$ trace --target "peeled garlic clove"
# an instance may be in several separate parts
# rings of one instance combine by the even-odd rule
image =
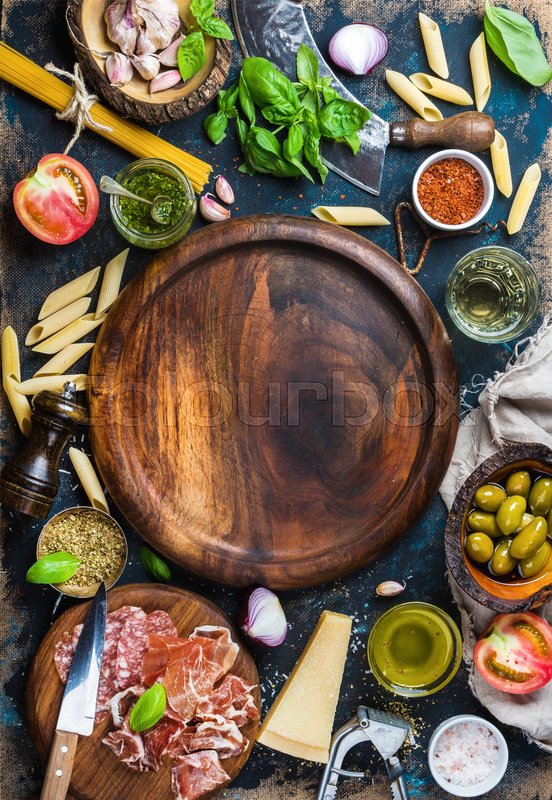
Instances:
[[[233,203],[235,198],[233,190],[229,183],[223,175],[218,175],[215,181],[215,190],[217,195],[224,203],[231,204]]]
[[[118,87],[124,86],[132,79],[133,73],[133,67],[128,57],[122,53],[114,52],[108,55],[105,62],[105,72],[111,86]]]
[[[199,206],[200,212],[204,219],[211,222],[222,221],[228,219],[230,216],[230,211],[217,203],[212,194],[208,193],[200,197]]]
[[[132,64],[143,79],[150,80],[156,77],[160,69],[160,64],[158,59],[155,55],[151,55],[147,55],[131,56],[130,59]]]
[[[378,585],[376,589],[376,593],[378,596],[391,597],[395,596],[399,594],[407,588],[405,583],[402,584],[395,581],[384,581]]]
[[[169,70],[167,71],[159,72],[157,76],[151,80],[149,88],[150,94],[168,89],[173,87],[181,81],[181,76],[179,70]]]
[[[186,38],[184,34],[181,34],[167,47],[158,54],[158,59],[162,65],[176,67],[178,63],[177,57],[178,49],[183,40]]]

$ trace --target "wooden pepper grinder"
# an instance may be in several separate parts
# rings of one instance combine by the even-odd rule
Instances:
[[[49,391],[42,391],[35,395],[32,402],[32,426],[30,436],[12,460],[5,465],[0,480],[0,499],[3,506],[37,518],[45,518],[48,514],[59,488],[58,469],[61,454],[70,437],[76,433],[78,425],[87,421],[87,410],[75,403],[76,385],[67,381],[61,394]]]

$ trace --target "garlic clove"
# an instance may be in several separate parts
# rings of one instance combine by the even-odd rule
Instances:
[[[376,595],[381,596],[388,597],[392,597],[397,595],[404,591],[406,587],[406,583],[401,584],[395,581],[384,581],[377,586],[376,591]]]
[[[204,219],[210,222],[222,221],[228,219],[230,216],[230,211],[217,203],[212,194],[207,193],[201,197],[199,203],[199,209],[201,214]]]
[[[142,55],[138,56],[130,56],[130,60],[133,66],[144,80],[151,80],[156,77],[160,69],[160,64],[158,58],[154,55]]]
[[[165,66],[176,67],[178,63],[177,54],[181,43],[186,38],[184,34],[181,34],[167,47],[158,54],[158,57],[161,64]]]
[[[133,78],[133,67],[128,57],[122,53],[112,52],[107,57],[105,63],[105,72],[111,86],[120,87],[128,83]]]
[[[233,204],[235,197],[234,192],[231,186],[227,180],[223,175],[218,175],[215,181],[215,189],[216,193],[220,200],[227,204]]]
[[[157,76],[151,80],[149,88],[150,94],[166,90],[175,86],[181,81],[181,76],[179,70],[169,70],[167,71],[159,72]]]

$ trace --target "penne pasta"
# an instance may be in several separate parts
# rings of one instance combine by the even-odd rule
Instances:
[[[53,375],[59,375],[63,373],[94,347],[94,342],[77,342],[79,343],[69,344],[50,359],[38,370],[35,372],[34,377]]]
[[[68,305],[39,322],[30,329],[24,342],[28,346],[35,344],[44,339],[51,336],[67,326],[86,313],[90,305],[91,301],[91,297],[83,297]]]
[[[19,351],[17,337],[14,330],[11,326],[7,326],[2,333],[1,346],[1,354],[2,372],[3,378],[11,377],[18,383],[21,379]]]
[[[34,395],[41,391],[47,390],[48,391],[59,392],[63,391],[65,383],[69,381],[73,382],[76,386],[77,391],[87,390],[89,383],[88,375],[84,374],[76,374],[74,375],[51,375],[34,377],[18,384],[17,389],[22,395]]]
[[[72,464],[83,487],[91,505],[95,508],[105,511],[106,513],[110,513],[104,494],[93,466],[89,458],[84,452],[73,447],[69,447],[69,456]]]
[[[367,207],[340,206],[336,207],[328,206],[320,206],[313,208],[311,213],[320,220],[344,226],[365,226],[390,225],[389,221],[374,209]]]
[[[37,319],[40,321],[88,294],[93,290],[97,282],[101,267],[97,267],[65,284],[49,294],[42,306]]]
[[[512,193],[512,179],[507,142],[504,137],[499,131],[495,130],[495,137],[490,147],[491,160],[496,184],[500,192],[507,197],[510,197]]]
[[[48,354],[54,354],[65,348],[68,344],[72,344],[102,324],[105,319],[105,315],[95,320],[93,312],[83,316],[71,323],[69,325],[33,347],[33,351]]]
[[[31,429],[31,408],[29,402],[25,396],[18,391],[18,384],[12,376],[7,375],[3,377],[3,386],[9,402],[18,424],[21,431],[25,436],[29,436]]]
[[[112,259],[106,266],[103,277],[95,315],[96,319],[103,313],[109,309],[118,296],[123,273],[130,248],[127,248]]]
[[[431,69],[443,79],[449,78],[449,70],[440,30],[436,22],[423,13],[419,13],[419,22],[424,46],[428,63]]]
[[[410,106],[425,120],[434,121],[442,120],[443,116],[437,107],[403,74],[390,70],[386,70],[385,76],[388,84],[399,97]]]
[[[422,73],[410,74],[410,81],[419,89],[427,94],[455,104],[464,106],[473,104],[473,100],[466,90],[461,87],[439,78]]]
[[[528,167],[524,174],[516,193],[511,207],[507,221],[507,230],[510,235],[518,232],[523,226],[529,209],[536,193],[541,177],[541,171],[539,165],[536,163]]]
[[[489,71],[485,39],[485,34],[482,32],[477,38],[471,47],[469,55],[476,107],[478,111],[482,111],[487,103],[491,92],[491,80]]]

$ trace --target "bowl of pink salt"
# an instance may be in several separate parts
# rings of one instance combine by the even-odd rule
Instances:
[[[477,797],[486,793],[496,786],[503,777],[508,763],[508,747],[502,734],[493,724],[477,716],[471,715],[457,715],[446,720],[437,727],[430,740],[428,750],[428,760],[431,773],[439,786],[457,797]]]

